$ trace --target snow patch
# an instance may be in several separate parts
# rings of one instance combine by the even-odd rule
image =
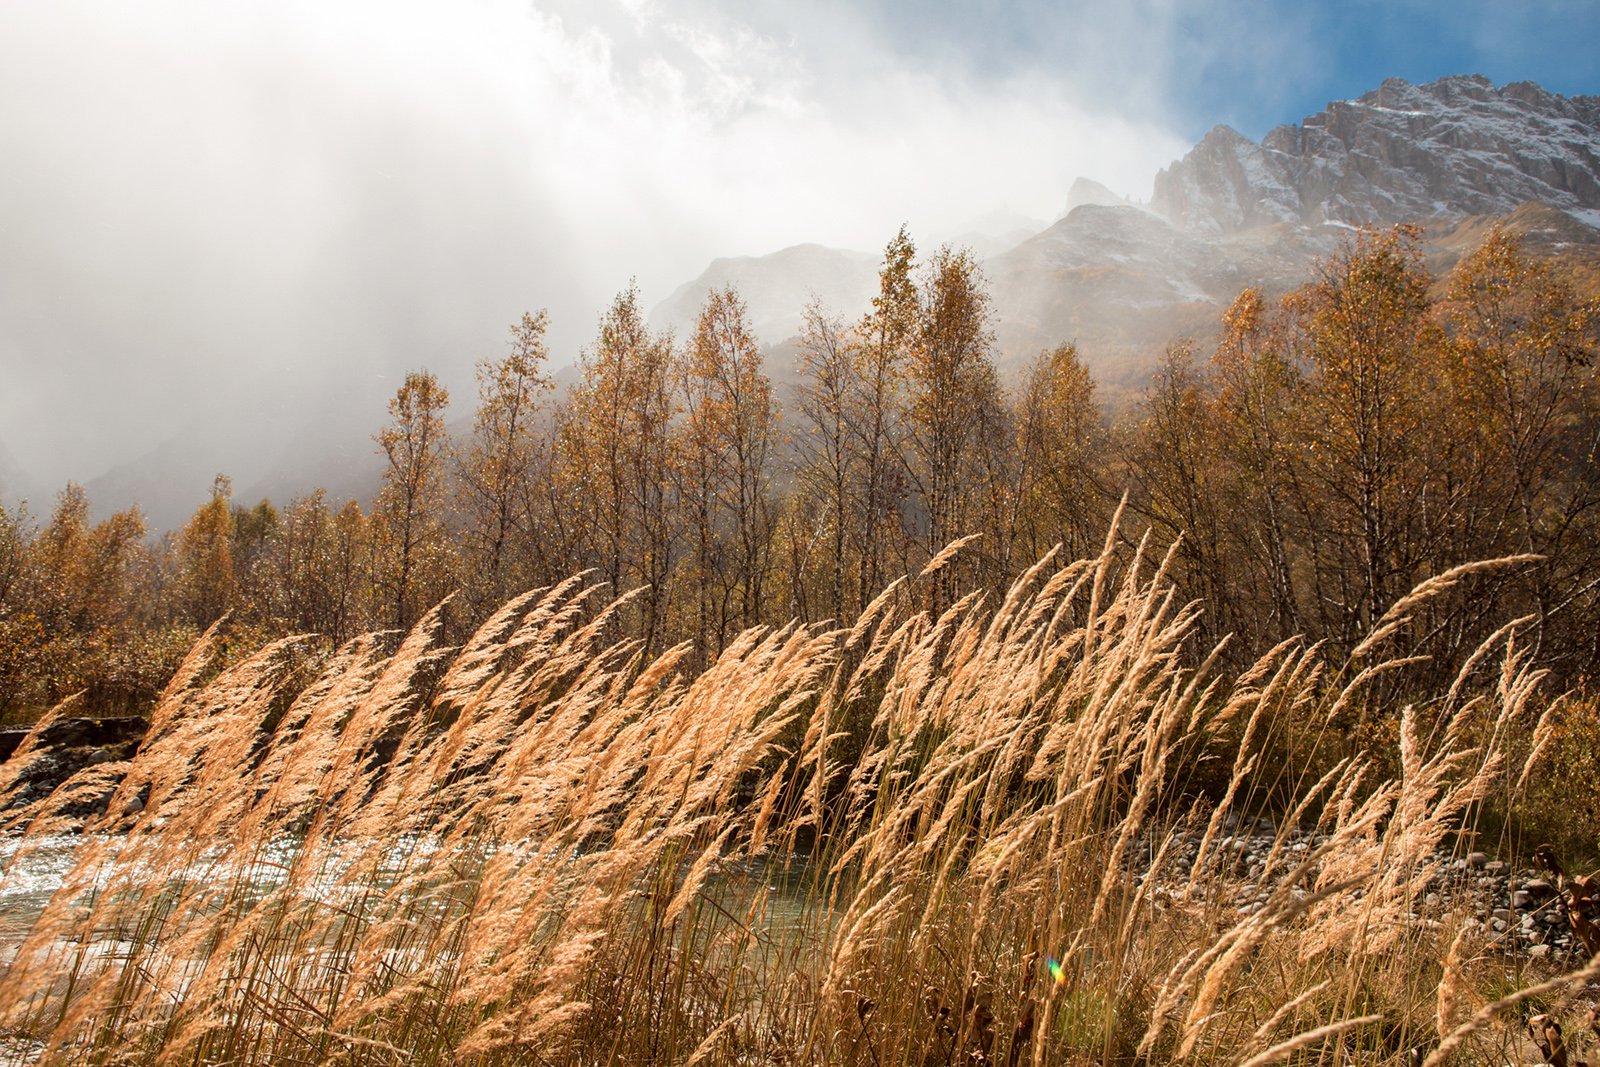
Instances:
[[[1567,213],[1581,223],[1595,229],[1600,230],[1600,209],[1584,208],[1568,208]]]
[[[1352,105],[1363,107],[1378,112],[1408,117],[1427,117],[1429,113],[1421,110],[1405,110],[1386,107],[1379,105],[1365,103],[1359,100],[1349,101]]]

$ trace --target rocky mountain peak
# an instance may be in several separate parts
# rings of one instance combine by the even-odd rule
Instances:
[[[1528,81],[1499,88],[1481,75],[1447,77],[1419,87],[1396,77],[1357,99],[1330,103],[1324,111],[1269,132],[1258,145],[1227,127],[1215,127],[1190,153],[1157,176],[1152,206],[1181,228],[1204,233],[1230,233],[1272,223],[1345,226],[1511,212],[1524,202],[1540,201],[1568,211],[1591,225],[1600,225],[1600,100],[1594,97],[1564,98]]]
[[[1098,181],[1081,176],[1076,178],[1069,189],[1065,214],[1081,206],[1118,206],[1126,204],[1126,200]]]

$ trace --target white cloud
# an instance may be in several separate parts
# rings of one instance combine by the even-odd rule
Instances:
[[[0,438],[46,483],[85,477],[157,445],[201,409],[252,396],[262,426],[237,418],[241,440],[282,431],[280,413],[336,389],[361,405],[348,416],[367,434],[382,417],[380,398],[399,369],[427,363],[463,384],[473,360],[500,350],[506,325],[524,308],[550,306],[558,356],[570,359],[608,297],[636,274],[651,302],[717,255],[761,253],[804,240],[877,249],[903,220],[921,237],[937,237],[997,209],[1050,219],[1080,172],[1136,196],[1185,145],[1156,122],[1091,106],[1083,89],[1032,64],[1005,76],[928,63],[844,5],[658,4],[643,0],[586,0],[365,3],[64,0],[6,7],[0,49],[0,376]],[[243,463],[271,456],[271,447],[249,446]]]

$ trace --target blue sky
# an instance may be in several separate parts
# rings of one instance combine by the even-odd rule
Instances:
[[[1525,0],[1492,3],[1476,0],[1455,4],[1357,0],[1348,4],[1311,4],[1307,18],[1316,58],[1283,101],[1293,120],[1320,109],[1327,99],[1351,95],[1392,75],[1419,83],[1449,74],[1481,73],[1499,85],[1522,80],[1535,80],[1547,89],[1567,96],[1600,93],[1600,56],[1594,45],[1600,38],[1600,4],[1590,0]],[[1235,103],[1231,112],[1254,131],[1262,131],[1277,121],[1268,110],[1244,109]],[[1225,112],[1226,94],[1199,94],[1198,107]]]
[[[1481,73],[1499,84],[1527,79],[1565,95],[1600,93],[1600,4],[1592,0],[1345,0],[1188,2],[1150,0],[1086,3],[1081,0],[998,0],[932,5],[905,0],[884,0],[866,5],[877,32],[911,54],[967,67],[985,78],[1003,78],[1023,69],[1042,69],[1089,98],[1114,101],[1120,93],[1130,108],[1158,117],[1193,140],[1219,122],[1258,138],[1272,127],[1317,112],[1329,101],[1358,95],[1393,75],[1418,83],[1453,74]]]
[[[647,305],[660,301],[718,256],[757,255],[806,241],[874,251],[905,221],[924,246],[976,230],[1042,227],[1061,213],[1074,177],[1091,176],[1126,196],[1148,197],[1153,176],[1219,121],[1255,137],[1396,75],[1418,82],[1453,73],[1483,73],[1500,83],[1529,78],[1565,94],[1599,92],[1600,1],[1293,3],[1143,0],[938,4],[893,0],[399,0],[0,0],[0,374],[0,475],[8,454],[42,486],[91,477],[165,442],[195,411],[237,410],[269,427],[312,397],[349,396],[360,448],[405,367],[430,366],[467,397],[473,362],[502,348],[506,326],[528,309],[549,308],[555,358],[573,360],[609,298],[636,277]],[[217,457],[242,486],[262,450],[237,419],[237,454]]]

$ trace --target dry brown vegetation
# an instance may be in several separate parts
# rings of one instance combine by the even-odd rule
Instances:
[[[700,673],[689,672],[687,645],[651,659],[611,636],[621,606],[580,578],[511,600],[460,648],[445,645],[437,610],[405,634],[360,636],[322,660],[309,639],[286,638],[218,671],[214,633],[196,644],[157,704],[149,735],[134,760],[85,768],[50,799],[13,815],[24,855],[62,831],[82,832],[74,866],[0,977],[2,1024],[55,1063],[436,1063],[888,1064],[1509,1062],[1528,1040],[1522,1013],[1560,1012],[1593,971],[1531,974],[1466,925],[1465,905],[1422,906],[1482,805],[1514,806],[1552,723],[1514,626],[1500,632],[1445,695],[1395,711],[1396,751],[1364,756],[1331,727],[1390,669],[1380,635],[1345,665],[1300,642],[1284,642],[1236,677],[1192,644],[1200,609],[1179,599],[1160,559],[1120,560],[1109,545],[1096,560],[1035,565],[995,604],[973,594],[936,615],[914,607],[951,552],[886,590],[848,627],[751,628]],[[1234,828],[1270,813],[1278,830],[1259,872],[1242,868]],[[1465,569],[1402,599],[1401,615],[1473,576]],[[115,785],[108,804],[85,820],[73,801]],[[26,745],[0,772],[2,791],[37,754]],[[1569,1024],[1566,1047],[1583,1051],[1581,1026]]]

